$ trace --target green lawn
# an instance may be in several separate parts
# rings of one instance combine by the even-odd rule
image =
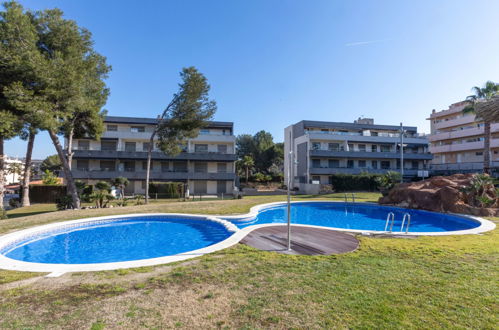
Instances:
[[[499,323],[499,234],[496,230],[482,235],[475,235],[397,239],[359,237],[361,244],[359,250],[348,254],[335,256],[290,256],[260,251],[241,245],[188,261],[171,265],[105,272],[66,274],[59,278],[44,278],[19,286],[15,281],[33,274],[0,271],[0,307],[0,328],[158,328],[239,328],[243,329],[264,328],[413,328],[496,328]],[[283,200],[283,196],[266,196],[233,201],[179,202],[157,203],[146,206],[117,209],[56,212],[0,221],[0,233],[27,226],[78,217],[129,212],[171,212],[225,214],[245,212],[252,206],[264,202]],[[371,200],[377,196],[365,195],[366,200]],[[302,196],[306,200],[316,197]],[[335,195],[328,198],[343,198]]]

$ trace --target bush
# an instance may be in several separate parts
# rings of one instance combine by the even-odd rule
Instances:
[[[8,217],[7,213],[5,209],[1,209],[0,212],[0,220],[4,220],[9,218]]]
[[[182,197],[184,184],[177,182],[150,182],[149,187],[149,193],[151,196],[156,194],[162,198],[178,198]]]
[[[20,207],[21,203],[20,198],[13,198],[9,199],[9,206],[12,208],[16,208]]]
[[[59,183],[58,177],[52,172],[48,170],[45,170],[45,171],[42,175],[43,184],[48,185],[55,185]]]
[[[393,188],[397,183],[400,183],[401,179],[401,174],[398,172],[392,171],[388,171],[386,174],[379,176],[376,180],[379,186],[379,188],[383,196],[387,195],[389,190]]]
[[[55,201],[57,210],[64,210],[71,209],[73,208],[71,196],[66,195],[58,197]]]
[[[381,176],[380,174],[372,174],[367,173],[363,174],[356,175],[342,174],[331,175],[331,183],[333,187],[334,191],[338,192],[349,191],[376,191],[378,188],[377,178]]]

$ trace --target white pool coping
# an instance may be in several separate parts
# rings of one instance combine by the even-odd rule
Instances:
[[[279,225],[285,225],[285,223],[270,223],[253,225],[240,229],[229,220],[252,219],[262,210],[287,203],[283,202],[275,202],[273,203],[260,204],[251,208],[249,213],[238,215],[212,215],[169,213],[147,213],[114,215],[110,216],[87,218],[76,220],[52,223],[23,230],[0,236],[0,249],[13,244],[17,241],[24,241],[27,237],[58,229],[75,227],[85,223],[106,222],[110,220],[149,216],[161,216],[176,217],[180,219],[192,219],[217,222],[225,227],[232,235],[226,239],[215,244],[199,249],[169,256],[121,262],[85,264],[55,264],[26,262],[12,259],[0,254],[0,269],[35,272],[44,272],[56,276],[69,272],[103,271],[110,270],[151,266],[186,260],[224,249],[234,245],[244,238],[247,234],[255,229]],[[439,232],[410,232],[406,234],[402,232],[395,232],[360,230],[319,226],[313,225],[291,224],[295,227],[306,227],[361,234],[367,235],[380,234],[411,236],[439,236],[477,234],[492,230],[497,226],[493,222],[479,217],[459,214],[451,214],[479,222],[480,226],[466,230]],[[343,203],[345,202],[323,201],[294,201],[291,203]],[[351,205],[357,203],[345,203]]]

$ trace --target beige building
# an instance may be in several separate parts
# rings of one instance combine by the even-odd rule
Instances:
[[[484,123],[475,120],[475,115],[471,113],[462,113],[467,103],[465,101],[451,104],[448,110],[438,111],[433,110],[429,119],[431,123],[431,134],[429,137],[430,147],[430,151],[433,155],[432,165],[431,167],[433,174],[471,173],[483,171],[484,145]],[[499,166],[499,123],[495,123],[491,125],[491,167],[493,172],[497,173]]]

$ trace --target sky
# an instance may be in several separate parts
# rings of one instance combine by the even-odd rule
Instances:
[[[235,134],[254,133],[263,130],[271,132],[275,141],[282,141],[284,128],[301,120],[314,120],[351,122],[361,116],[376,119],[374,123],[417,126],[420,132],[429,132],[428,117],[432,109],[442,110],[470,94],[473,86],[482,85],[488,80],[499,81],[499,1],[459,0],[444,1],[318,0],[212,0],[140,1],[118,0],[20,0],[21,4],[31,10],[59,7],[68,17],[92,32],[96,50],[107,58],[112,70],[106,82],[112,92],[105,107],[110,115],[145,117],[156,117],[169,102],[180,81],[179,73],[182,67],[195,66],[206,76],[211,86],[210,96],[219,104],[214,120],[235,122]],[[41,159],[56,152],[47,134],[40,133],[35,144],[34,157]],[[6,154],[24,157],[26,142],[14,139],[5,143]]]

